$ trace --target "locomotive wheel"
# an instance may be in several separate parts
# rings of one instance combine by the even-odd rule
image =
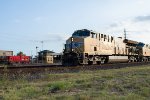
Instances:
[[[78,58],[76,53],[72,52],[64,54],[63,61],[63,65],[66,66],[76,66],[80,63],[78,63]]]
[[[101,61],[97,61],[96,64],[99,65],[101,64]]]
[[[88,65],[93,65],[93,61],[88,61]]]

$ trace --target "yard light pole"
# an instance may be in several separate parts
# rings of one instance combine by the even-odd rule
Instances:
[[[41,41],[42,47],[42,65],[43,63],[43,52],[44,54],[43,49],[43,45],[44,41]]]
[[[36,58],[38,64],[38,48],[40,48],[36,46]]]

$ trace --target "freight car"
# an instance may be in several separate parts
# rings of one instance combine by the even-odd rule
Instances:
[[[100,33],[95,32],[90,30],[84,29],[83,30],[79,30],[75,31],[72,35],[66,42],[64,52],[62,59],[62,64],[65,65],[70,65],[87,64],[91,65],[92,64],[113,63],[111,62],[131,62],[146,61],[150,60],[150,45],[135,41],[126,39],[124,39],[121,37],[116,38],[112,36]]]
[[[0,56],[0,63],[3,64],[26,64],[30,63],[30,56],[18,55],[20,56]]]

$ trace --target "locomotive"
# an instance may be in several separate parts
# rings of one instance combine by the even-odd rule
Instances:
[[[81,29],[83,30],[78,30],[73,33],[71,37],[67,40],[66,41],[65,47],[62,59],[62,64],[66,66],[71,66],[71,65],[75,66],[79,64],[90,64],[88,65],[97,64],[111,63],[118,62],[134,62],[149,61],[150,59],[150,45],[135,41],[120,37],[116,37],[118,38],[112,36],[100,33],[95,32],[91,30],[85,29]]]

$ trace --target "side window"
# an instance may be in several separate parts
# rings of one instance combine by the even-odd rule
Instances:
[[[94,51],[97,51],[97,47],[94,47]]]
[[[104,40],[105,42],[107,38],[105,34],[104,36]]]
[[[111,35],[111,43],[113,41],[113,37]]]
[[[99,35],[99,41],[100,39],[100,33]]]
[[[91,32],[91,37],[94,38],[94,34],[92,33]]]
[[[108,36],[108,43],[109,41],[109,34]]]
[[[103,38],[103,34],[101,34],[101,38]]]
[[[148,45],[146,45],[146,48],[148,48]]]

